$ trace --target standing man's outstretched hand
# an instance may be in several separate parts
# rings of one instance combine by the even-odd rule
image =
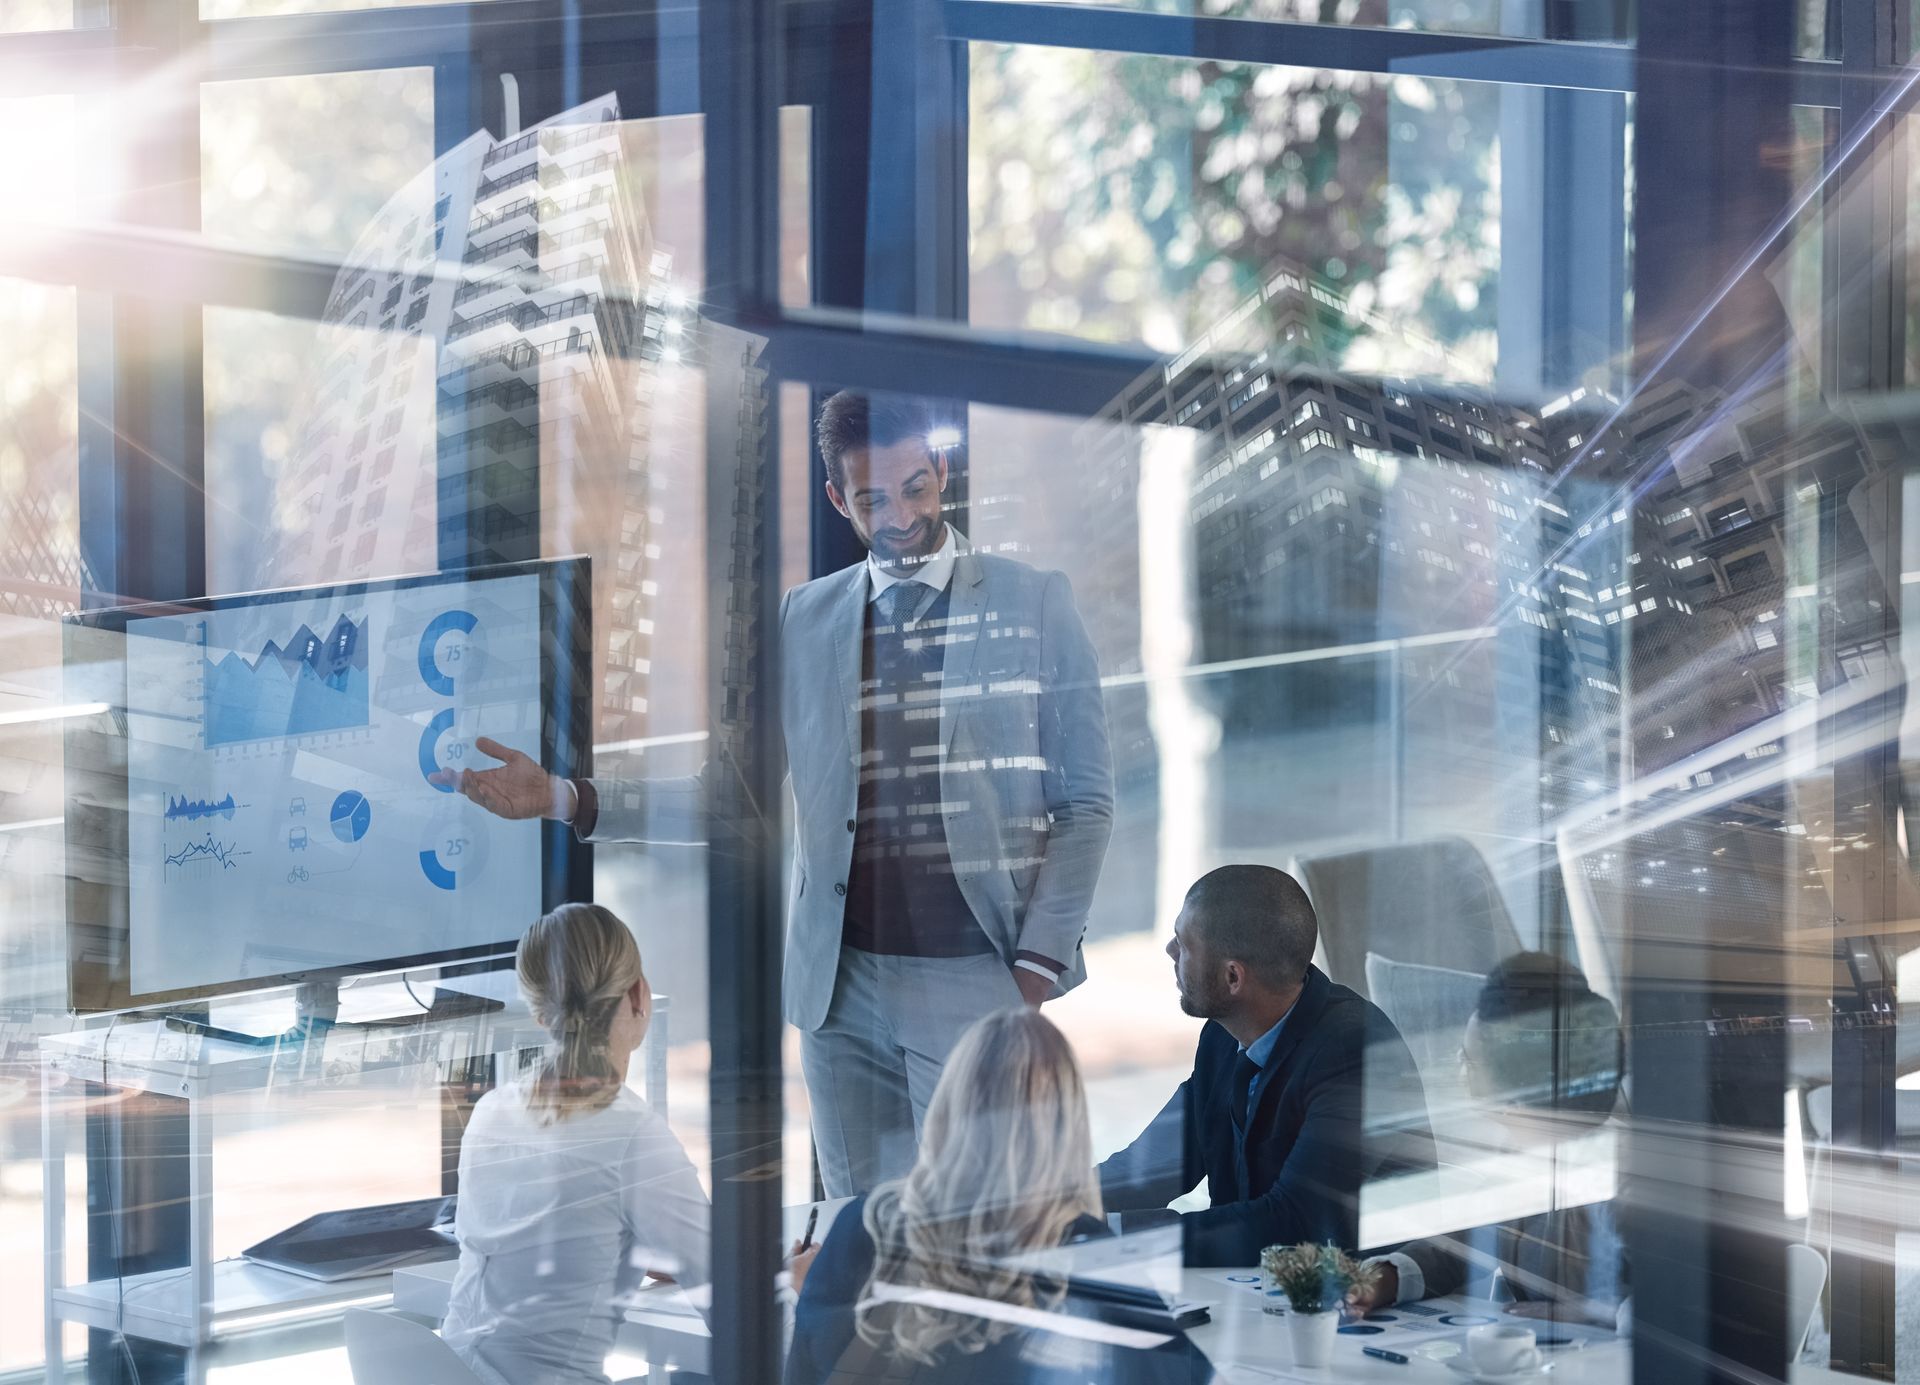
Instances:
[[[458,791],[492,814],[506,819],[565,818],[571,792],[564,782],[549,774],[532,758],[487,737],[477,737],[473,748],[504,763],[495,768],[466,770],[443,769],[430,776],[429,782]]]

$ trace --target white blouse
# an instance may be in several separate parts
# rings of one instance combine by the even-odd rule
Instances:
[[[477,1103],[462,1143],[456,1225],[461,1254],[442,1337],[483,1380],[511,1385],[602,1385],[621,1304],[650,1271],[667,1274],[689,1288],[707,1282],[709,1271],[709,1204],[692,1164],[666,1122],[627,1088],[606,1108],[541,1125],[527,1106],[525,1086],[517,1084],[491,1091]]]

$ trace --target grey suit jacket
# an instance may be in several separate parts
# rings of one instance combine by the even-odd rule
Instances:
[[[1007,965],[1024,949],[1070,964],[1059,985],[1068,990],[1086,977],[1080,943],[1112,827],[1112,768],[1096,659],[1063,574],[968,550],[963,537],[951,583],[949,632],[938,703],[944,749],[941,784],[949,846],[963,896]],[[796,824],[784,976],[784,1017],[801,1029],[815,1029],[826,1019],[837,972],[857,805],[861,723],[858,694],[869,581],[864,562],[789,590],[781,607],[781,718]],[[698,842],[706,838],[704,778],[593,781],[600,805],[592,841]]]

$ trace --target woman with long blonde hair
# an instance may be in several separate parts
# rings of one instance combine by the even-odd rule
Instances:
[[[1190,1381],[1210,1378],[1204,1358],[1180,1337],[1155,1350],[1122,1349],[1127,1334],[1102,1331],[1069,1300],[1065,1280],[1020,1261],[1077,1240],[1105,1236],[1082,1077],[1064,1036],[1035,1009],[1019,1008],[988,1015],[968,1030],[950,1056],[927,1110],[917,1162],[904,1179],[885,1184],[842,1210],[803,1280],[786,1385],[882,1379],[923,1385],[1068,1379]]]
[[[490,1092],[477,1103],[462,1141],[456,1228],[462,1252],[442,1336],[488,1385],[602,1385],[621,1300],[650,1271],[698,1284],[707,1278],[709,1206],[691,1162],[665,1123],[625,1082],[630,1058],[646,1035],[653,1001],[633,935],[617,915],[598,905],[569,903],[540,918],[519,942],[516,976],[528,1006],[551,1040],[540,1064],[521,1079]]]

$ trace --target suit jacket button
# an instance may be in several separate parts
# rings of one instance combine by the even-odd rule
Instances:
[[[846,823],[847,830],[854,833],[857,829],[856,824],[856,820],[852,819],[848,819]]]
[[[836,894],[844,897],[847,893],[847,886],[843,883],[836,883],[834,889]]]

